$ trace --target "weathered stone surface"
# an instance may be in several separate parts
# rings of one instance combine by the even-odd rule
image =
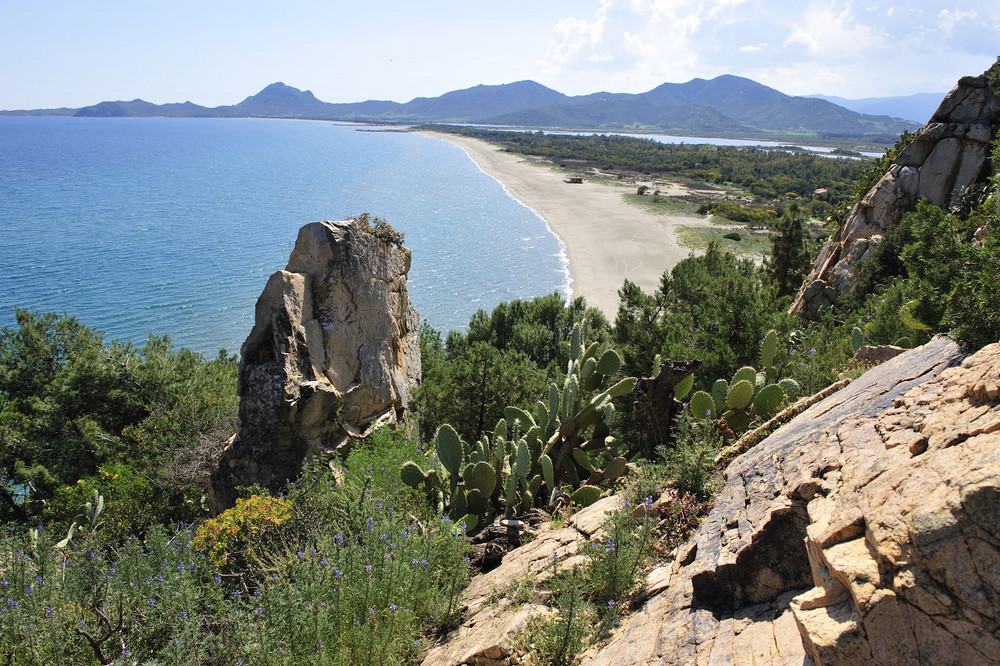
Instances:
[[[605,647],[589,655],[584,664],[802,663],[807,655],[790,606],[793,597],[802,602],[802,613],[811,614],[817,632],[815,642],[841,651],[837,663],[871,660],[867,654],[884,648],[859,639],[856,628],[864,628],[864,618],[850,607],[851,592],[877,600],[885,591],[871,587],[879,574],[870,562],[857,561],[853,579],[826,575],[814,563],[815,540],[807,537],[814,528],[813,506],[827,501],[843,479],[842,467],[857,464],[856,484],[891,464],[878,462],[882,456],[905,448],[890,448],[876,425],[886,412],[904,417],[907,409],[897,402],[913,387],[926,384],[963,359],[955,343],[938,337],[929,344],[887,360],[847,386],[813,405],[730,464],[724,474],[726,482],[711,513],[669,566],[655,577],[658,593],[652,594],[640,611],[627,619]],[[824,522],[824,543],[848,544],[828,555],[838,562],[849,561],[865,542],[865,514],[846,506]],[[1000,391],[996,375],[986,374],[968,390],[984,395]],[[968,426],[958,432],[991,427],[992,420],[967,412]],[[915,486],[910,499],[918,505],[926,494]],[[994,479],[1000,465],[991,463]]]
[[[955,192],[980,182],[986,176],[990,144],[1000,122],[1000,99],[990,87],[985,76],[963,78],[946,97],[930,121],[898,156],[883,178],[852,208],[836,233],[829,239],[790,309],[791,313],[815,320],[823,307],[836,302],[838,294],[849,293],[854,285],[854,269],[868,252],[854,250],[855,245],[874,235],[879,235],[899,221],[907,208],[919,197],[944,206],[950,205]]]
[[[591,537],[600,537],[600,528],[607,519],[607,514],[622,507],[622,500],[618,495],[604,498],[577,513],[561,528],[542,527],[531,541],[507,554],[499,567],[474,578],[460,599],[464,607],[464,618],[461,626],[428,652],[423,662],[425,666],[472,664],[483,666],[503,666],[513,662],[517,654],[518,639],[523,635],[531,618],[551,612],[539,596],[538,584],[550,577],[558,570],[582,563],[584,557],[576,553]]]
[[[286,269],[272,275],[257,303],[254,327],[243,346],[239,377],[239,432],[222,457],[212,477],[210,499],[216,512],[233,504],[235,487],[257,483],[274,488],[297,475],[304,457],[342,445],[352,435],[361,435],[372,425],[400,418],[421,373],[418,336],[419,316],[408,300],[406,278],[410,265],[410,250],[388,244],[361,230],[353,221],[311,223],[301,229]]]
[[[864,345],[858,349],[848,365],[848,369],[861,368],[866,369],[884,362],[893,358],[906,351],[904,348],[893,345]]]
[[[838,473],[827,478],[826,493],[808,503],[807,547],[816,587],[793,600],[791,606],[813,663],[842,663],[849,658],[870,658],[878,664],[1000,663],[1000,387],[1000,345],[991,345],[896,400],[893,407],[870,421],[840,433],[842,444],[861,438],[875,441],[874,455],[856,448],[842,457]]]

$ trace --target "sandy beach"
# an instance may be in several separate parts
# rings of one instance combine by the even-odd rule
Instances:
[[[704,218],[661,215],[649,212],[624,200],[622,194],[635,191],[636,185],[619,185],[585,180],[581,185],[564,183],[565,174],[546,166],[534,164],[517,155],[501,152],[496,146],[480,140],[443,133],[423,132],[423,134],[459,145],[487,173],[501,181],[512,195],[537,210],[566,245],[574,288],[574,296],[584,296],[590,305],[598,308],[613,320],[618,308],[618,290],[627,278],[648,292],[658,288],[662,273],[690,254],[690,249],[677,245],[674,230],[678,224],[704,226]]]

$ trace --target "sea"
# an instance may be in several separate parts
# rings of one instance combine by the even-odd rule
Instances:
[[[535,210],[512,197],[500,182],[480,170],[461,148],[444,141],[414,133],[313,121],[253,119],[0,117],[0,326],[15,326],[15,308],[70,315],[111,339],[143,344],[149,335],[168,335],[173,343],[213,357],[222,349],[237,354],[253,324],[254,305],[270,274],[285,267],[300,226],[316,220],[339,220],[365,212],[382,217],[405,235],[405,245],[413,251],[408,292],[422,319],[439,331],[464,330],[473,313],[513,299],[527,299],[556,292],[568,297],[573,290],[565,247]]]

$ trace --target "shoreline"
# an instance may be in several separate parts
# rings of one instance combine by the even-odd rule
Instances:
[[[690,255],[692,249],[679,245],[675,231],[678,225],[705,226],[705,218],[656,214],[625,202],[621,195],[635,191],[637,184],[621,185],[586,180],[581,184],[569,184],[563,181],[565,175],[552,168],[530,163],[523,156],[502,152],[494,145],[478,139],[430,131],[419,131],[421,135],[446,141],[462,148],[480,169],[500,182],[510,195],[537,212],[566,247],[574,297],[584,296],[589,306],[596,307],[613,321],[617,313],[619,301],[618,292],[627,278],[648,293],[659,289],[662,274]]]

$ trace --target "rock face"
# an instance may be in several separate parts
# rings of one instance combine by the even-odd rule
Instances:
[[[479,666],[505,666],[517,662],[519,639],[532,619],[551,612],[537,595],[538,586],[558,570],[581,563],[586,558],[577,551],[592,538],[598,536],[608,513],[620,509],[624,504],[619,496],[610,496],[602,499],[574,515],[565,527],[553,528],[547,524],[525,545],[507,554],[499,567],[474,578],[461,597],[464,610],[464,619],[460,627],[426,653],[422,666],[457,666],[461,664],[475,664]]]
[[[212,475],[211,504],[215,512],[233,505],[236,486],[258,483],[273,488],[298,475],[304,457],[344,445],[351,436],[361,436],[375,424],[399,420],[420,377],[419,316],[407,298],[407,276],[410,265],[410,250],[384,242],[361,230],[353,221],[311,223],[302,228],[285,270],[273,273],[257,303],[255,324],[241,350],[238,390],[240,396],[239,430]]]
[[[654,664],[803,663],[806,656],[813,664],[1000,663],[1000,345],[992,345],[964,360],[954,342],[938,337],[929,344],[886,361],[845,388],[816,403],[731,464],[725,471],[725,485],[710,515],[673,562],[650,574],[658,589],[639,612],[628,618],[606,646],[590,654],[583,664]]]
[[[991,143],[1000,123],[1000,99],[990,86],[987,72],[984,76],[963,78],[947,96],[929,122],[899,155],[887,173],[851,210],[843,223],[822,249],[812,270],[789,311],[815,320],[820,310],[836,303],[839,295],[851,291],[854,268],[867,256],[871,248],[881,240],[885,230],[899,221],[909,205],[919,197],[944,206],[950,205],[956,192],[981,181],[986,174]]]
[[[854,424],[839,436],[868,443],[843,459],[839,470],[824,477],[822,492],[808,503],[807,547],[815,587],[790,602],[807,651],[814,664],[873,662],[883,664],[1000,663],[1000,346],[992,345],[942,373],[936,380],[912,389],[874,421]],[[878,455],[866,454],[865,448],[873,448]]]

